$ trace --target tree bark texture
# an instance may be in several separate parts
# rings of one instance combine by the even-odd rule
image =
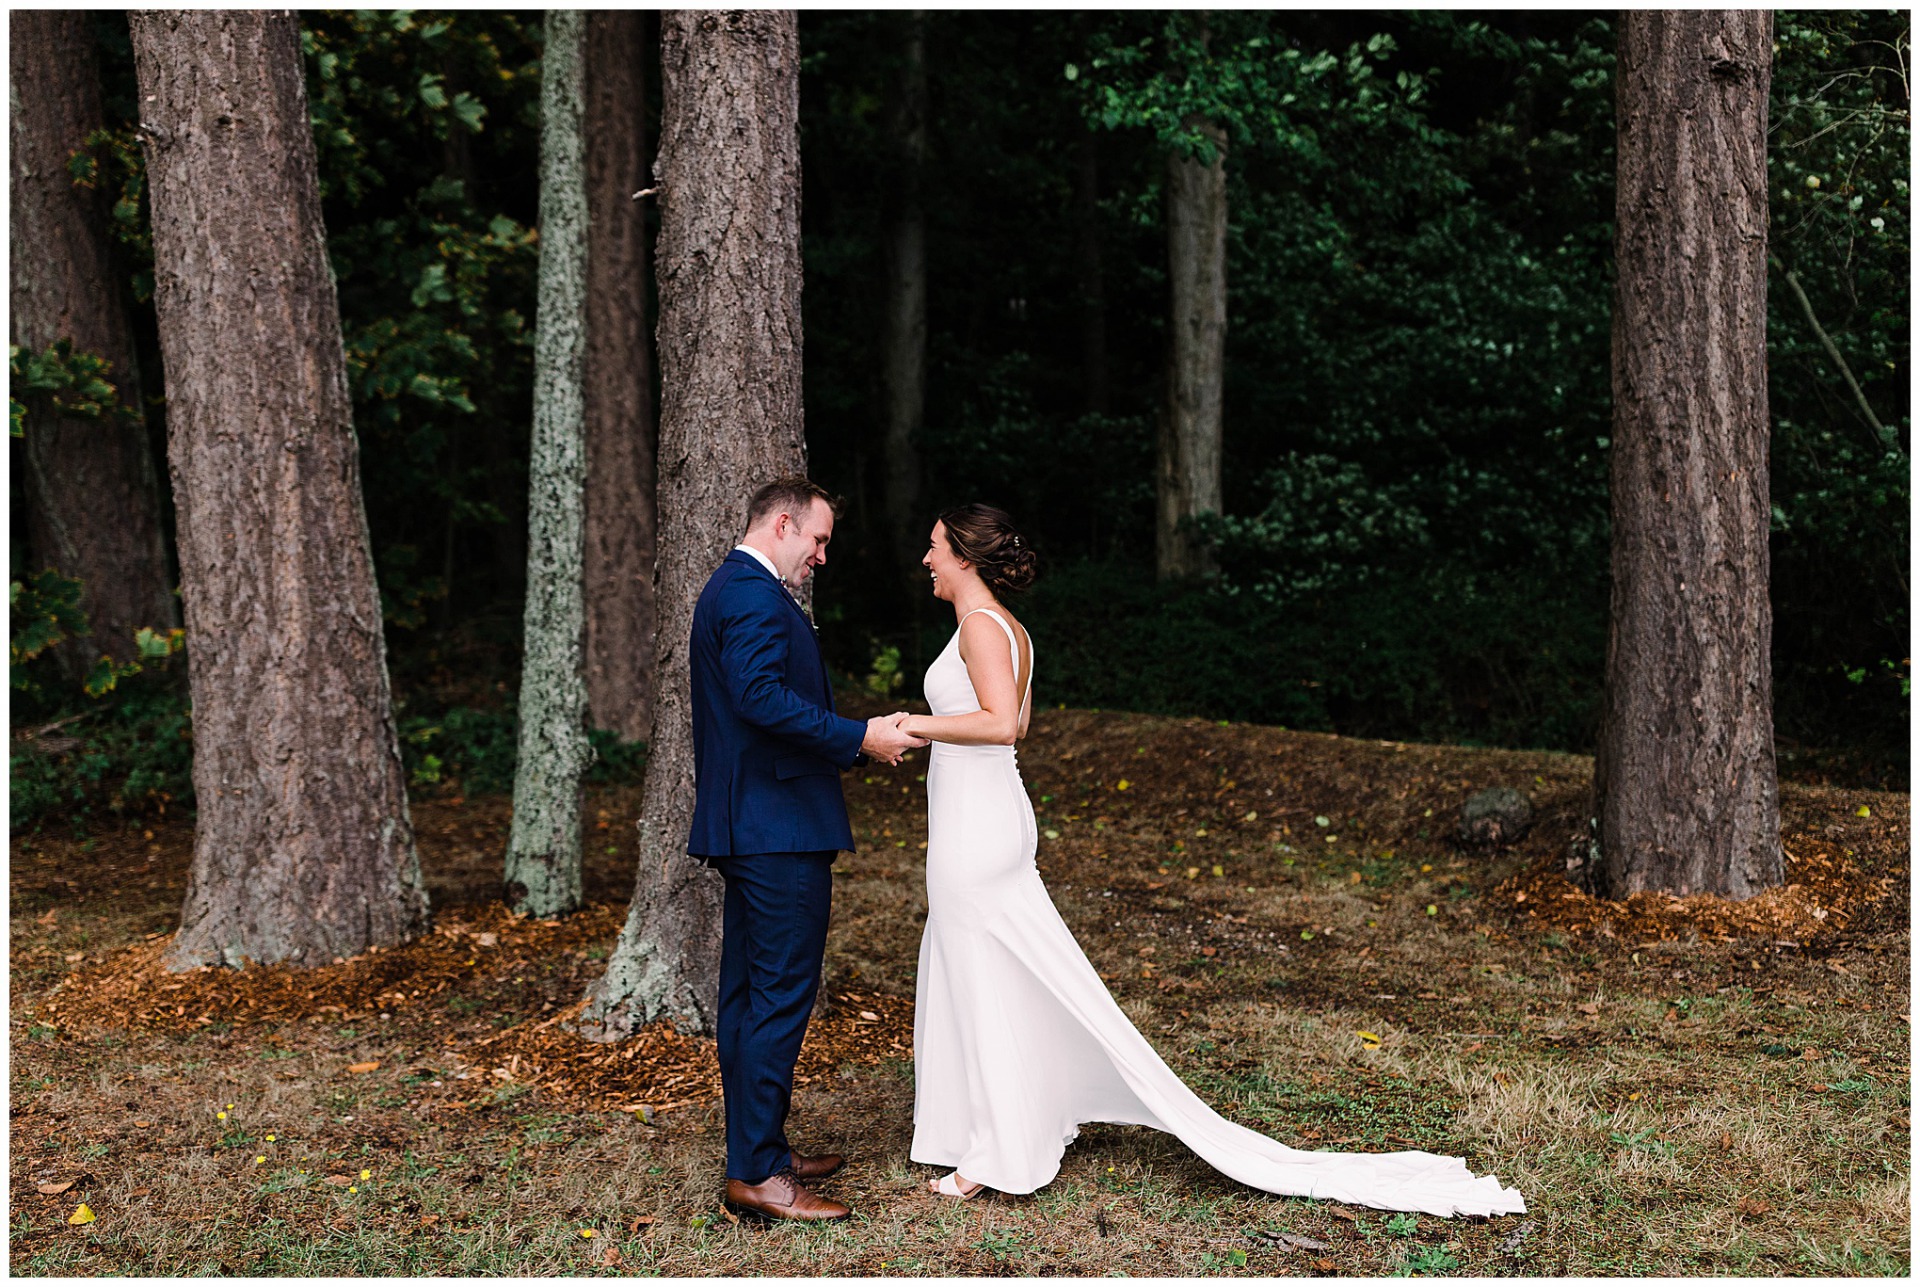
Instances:
[[[805,470],[801,373],[800,159],[798,133],[798,32],[792,11],[666,11],[660,20],[664,103],[656,173],[662,215],[657,254],[660,309],[657,337],[661,368],[656,686],[634,901],[606,973],[590,990],[582,1020],[589,1036],[615,1040],[656,1019],[670,1019],[684,1031],[712,1031],[717,1002],[721,882],[686,851],[694,788],[687,653],[693,607],[704,583],[742,533],[747,499],[762,482]]]
[[[584,587],[586,442],[583,399],[588,253],[588,225],[583,92],[587,23],[583,10],[547,11],[542,71],[539,244],[533,412],[529,460],[528,557],[513,815],[504,875],[505,899],[514,911],[549,918],[578,910],[582,897],[581,839],[582,775],[593,757],[586,735],[587,697],[583,649],[586,628]]]
[[[10,292],[12,344],[40,353],[64,338],[75,350],[103,357],[129,416],[119,421],[63,417],[38,400],[28,408],[22,453],[28,534],[35,570],[50,566],[82,583],[80,604],[87,614],[92,635],[61,647],[57,654],[69,672],[82,672],[103,652],[125,661],[137,653],[132,637],[140,627],[169,630],[179,619],[166,562],[157,474],[141,412],[140,384],[122,282],[112,263],[104,192],[74,184],[67,161],[104,122],[90,16],[79,10],[19,10],[10,24]]]
[[[645,39],[641,11],[603,10],[589,13],[586,61],[586,160],[589,215],[585,354],[587,682],[591,725],[613,731],[624,741],[643,741],[650,732],[654,620],[655,505],[654,471],[655,421],[652,400],[652,339],[647,325],[650,246],[646,202],[631,198],[647,184]]]
[[[927,330],[926,223],[922,191],[927,154],[927,84],[924,11],[910,11],[897,17],[901,64],[888,126],[895,170],[893,205],[886,232],[886,298],[883,355],[886,402],[885,445],[887,472],[886,500],[889,536],[910,604],[924,599],[924,573],[918,562],[925,536],[919,511],[922,471],[918,444],[924,422]]]
[[[134,11],[130,15],[151,190],[158,324],[168,383],[169,435],[194,719],[195,849],[173,966],[283,961],[313,965],[402,941],[423,926],[426,910],[391,706],[380,610],[369,549],[335,288],[327,258],[297,21],[290,11]]]
[[[1226,272],[1227,209],[1224,131],[1207,121],[1194,122],[1216,147],[1211,165],[1172,151],[1168,157],[1168,244],[1171,311],[1166,406],[1159,425],[1157,478],[1157,573],[1161,580],[1202,575],[1213,569],[1210,547],[1186,525],[1196,515],[1221,509],[1223,349],[1227,317]]]
[[[1613,333],[1612,593],[1603,718],[1595,771],[1596,888],[1615,898],[1646,890],[1747,897],[1782,881],[1770,665],[1769,551],[1769,429],[1765,346],[1767,221],[1766,152],[1772,21],[1765,11],[1626,11],[1619,42],[1616,286]]]

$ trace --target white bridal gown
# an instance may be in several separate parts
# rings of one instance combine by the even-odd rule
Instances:
[[[1036,821],[1010,746],[955,746],[934,742],[929,767],[928,915],[920,951],[914,1040],[915,1098],[913,1161],[957,1169],[964,1178],[1009,1193],[1030,1193],[1051,1181],[1083,1122],[1135,1124],[1170,1132],[1224,1175],[1267,1192],[1448,1217],[1524,1212],[1524,1199],[1492,1177],[1473,1177],[1463,1160],[1421,1152],[1341,1153],[1294,1150],[1220,1117],[1183,1084],[1120,1010],[1051,902],[1036,868]],[[935,716],[953,716],[981,709],[959,651],[957,633],[927,672],[924,692]],[[983,608],[1006,630],[1019,674],[1019,648],[1012,629],[998,613]]]

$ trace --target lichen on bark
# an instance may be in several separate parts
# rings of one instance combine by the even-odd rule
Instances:
[[[584,672],[585,453],[583,387],[588,218],[583,124],[584,12],[557,9],[548,13],[542,68],[540,231],[533,421],[530,452],[528,568],[513,817],[503,881],[508,904],[517,912],[546,917],[576,911],[583,897],[581,866],[582,776],[592,757],[585,727],[587,700]]]

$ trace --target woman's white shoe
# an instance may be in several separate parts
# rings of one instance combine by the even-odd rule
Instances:
[[[987,1187],[982,1184],[975,1184],[970,1188],[962,1189],[957,1170],[941,1176],[937,1180],[928,1182],[929,1191],[935,1194],[966,1200],[977,1196]]]

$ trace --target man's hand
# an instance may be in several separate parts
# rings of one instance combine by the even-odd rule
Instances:
[[[907,717],[904,711],[889,716],[872,718],[867,723],[867,733],[861,749],[871,757],[891,765],[896,765],[906,750],[927,745],[927,740],[910,736],[901,730],[900,723]]]

